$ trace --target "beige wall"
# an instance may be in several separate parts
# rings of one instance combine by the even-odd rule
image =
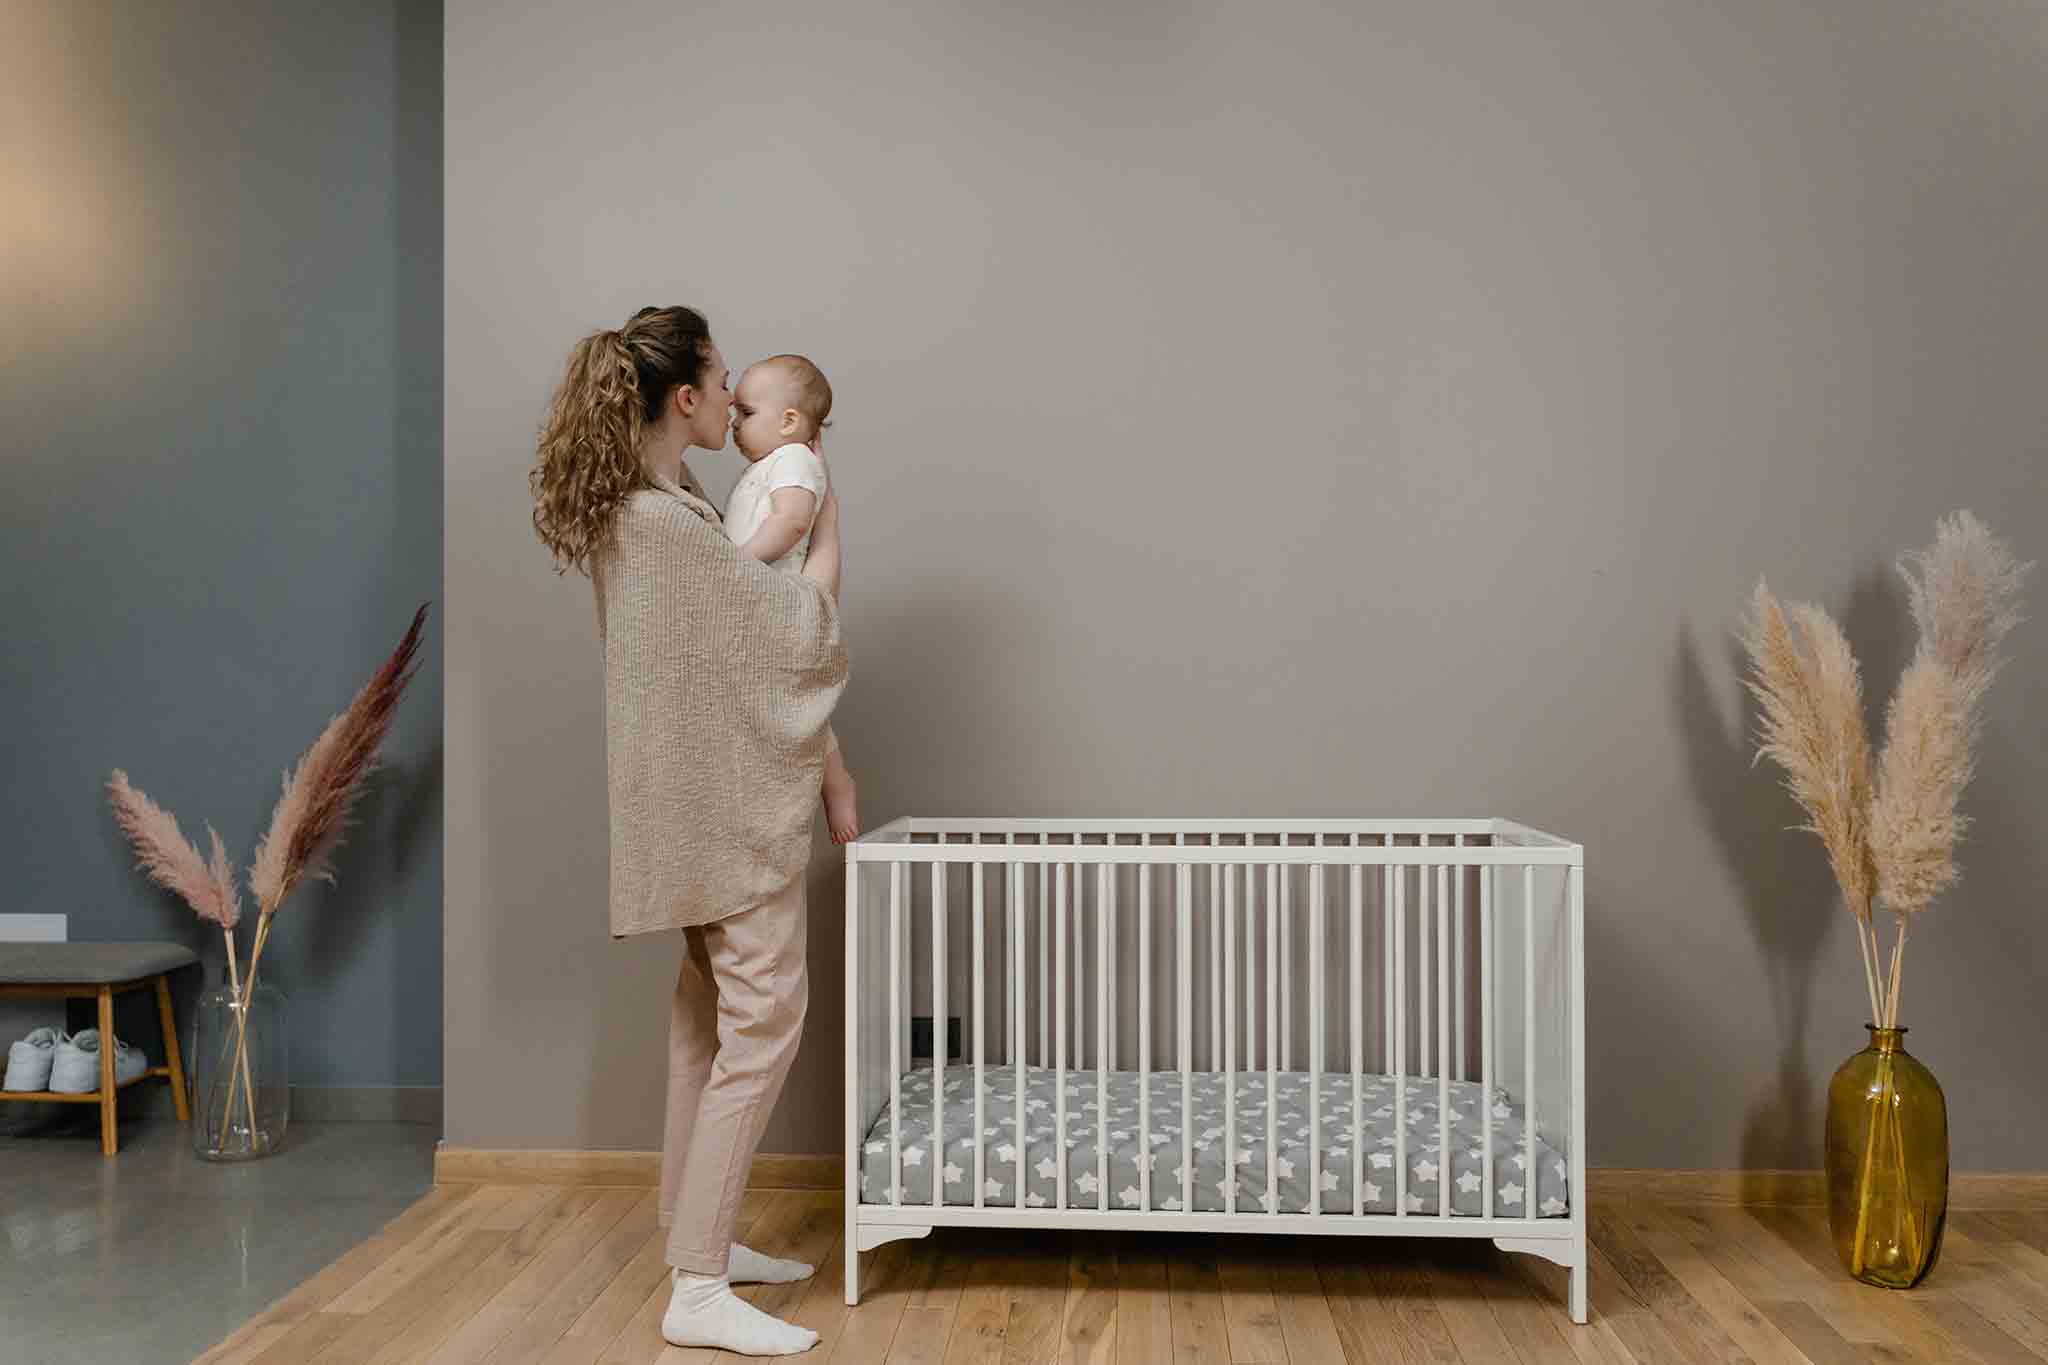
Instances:
[[[450,2],[447,25],[447,1140],[468,1146],[656,1147],[675,939],[608,940],[598,658],[587,585],[555,579],[529,529],[523,479],[534,427],[572,341],[648,302],[702,306],[734,361],[791,348],[820,359],[839,393],[833,456],[849,541],[845,615],[855,677],[837,719],[872,823],[899,815],[1511,815],[1588,846],[1591,1158],[1596,1165],[1815,1167],[1825,1078],[1861,1042],[1858,961],[1818,853],[1767,769],[1752,770],[1731,622],[1756,574],[1842,611],[1881,699],[1912,642],[1888,562],[1955,506],[1975,507],[2032,558],[2048,546],[2048,34],[2030,4],[1697,3],[1524,6],[690,6]],[[1948,1085],[1959,1169],[2040,1168],[2048,852],[2041,837],[2048,629],[2034,625],[1991,704],[1964,883],[1913,942],[1904,1004],[1914,1043]],[[836,1151],[840,1098],[840,879],[822,834],[812,876],[813,1020],[766,1149]],[[694,461],[720,493],[738,469],[731,451]]]

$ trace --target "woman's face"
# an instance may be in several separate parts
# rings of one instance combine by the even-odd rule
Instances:
[[[721,450],[725,447],[732,397],[729,372],[721,353],[714,344],[705,362],[699,385],[682,387],[677,393],[688,401],[684,421],[691,446],[711,450]]]

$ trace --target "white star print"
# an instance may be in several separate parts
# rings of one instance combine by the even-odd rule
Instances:
[[[1326,1170],[1321,1173],[1320,1184],[1321,1191],[1326,1192],[1333,1191],[1338,1188],[1339,1181],[1337,1175],[1332,1171]]]
[[[949,1160],[942,1169],[944,1182],[948,1185],[961,1182],[964,1174],[962,1168]]]
[[[1504,1205],[1513,1206],[1522,1206],[1524,1189],[1516,1184],[1510,1183],[1501,1187],[1499,1192],[1501,1201]]]
[[[1431,1183],[1435,1181],[1439,1171],[1438,1166],[1432,1162],[1424,1160],[1417,1163],[1415,1167],[1415,1173],[1420,1183]]]
[[[1003,1194],[1005,1188],[1001,1182],[990,1177],[984,1184],[984,1195],[988,1198],[1000,1198]]]
[[[1391,1155],[1385,1152],[1375,1152],[1370,1154],[1369,1159],[1370,1165],[1376,1169],[1383,1169],[1391,1167],[1393,1159]]]
[[[1425,1208],[1425,1203],[1420,1195],[1409,1193],[1406,1198],[1406,1206],[1410,1212],[1422,1212]]]
[[[1055,1159],[1051,1157],[1041,1158],[1034,1168],[1035,1172],[1040,1178],[1049,1180],[1056,1178],[1058,1168]]]
[[[887,1143],[878,1139],[867,1143],[865,1147],[865,1151],[871,1154],[880,1154],[886,1149]]]
[[[1278,1175],[1281,1179],[1291,1179],[1294,1174],[1294,1164],[1286,1158],[1278,1158],[1275,1163]]]
[[[923,1151],[915,1147],[907,1147],[903,1153],[903,1161],[905,1166],[918,1166],[922,1164]]]
[[[1013,1162],[1016,1155],[1016,1148],[1007,1142],[998,1146],[995,1150],[995,1154],[998,1160],[1006,1164]]]
[[[1117,1193],[1119,1200],[1125,1207],[1136,1208],[1140,1206],[1142,1201],[1141,1192],[1135,1187],[1127,1187]]]
[[[1566,1206],[1564,1202],[1554,1197],[1544,1199],[1539,1207],[1543,1214],[1549,1216],[1558,1216],[1565,1212]]]
[[[1082,1175],[1076,1183],[1078,1190],[1083,1194],[1094,1194],[1098,1184],[1096,1175],[1091,1172]]]
[[[1378,1202],[1382,1197],[1382,1190],[1378,1184],[1369,1181],[1364,1183],[1362,1190],[1365,1199],[1369,1202]]]
[[[1470,1193],[1477,1190],[1481,1182],[1478,1173],[1469,1171],[1458,1177],[1457,1184],[1461,1192]]]
[[[1167,1197],[1161,1203],[1161,1207],[1166,1210],[1173,1211],[1179,1211],[1183,1206],[1178,1197]]]
[[[1047,1203],[1045,1197],[1034,1191],[1027,1194],[1025,1201],[1026,1205],[1032,1207],[1041,1207]]]

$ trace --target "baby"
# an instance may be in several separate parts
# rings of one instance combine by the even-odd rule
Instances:
[[[732,408],[734,441],[749,465],[732,490],[723,516],[727,537],[748,556],[791,573],[802,571],[809,551],[812,526],[830,485],[816,445],[831,411],[832,389],[822,372],[806,357],[784,354],[758,361],[744,372],[735,391]],[[859,835],[855,784],[844,762],[835,733],[828,726],[826,764],[821,793],[833,842],[843,844]]]

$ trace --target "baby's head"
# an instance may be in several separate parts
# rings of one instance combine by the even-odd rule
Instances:
[[[815,364],[801,355],[783,354],[758,361],[743,372],[733,399],[733,435],[742,454],[751,461],[759,460],[781,446],[792,443],[811,443],[828,423],[833,399],[830,384]]]

